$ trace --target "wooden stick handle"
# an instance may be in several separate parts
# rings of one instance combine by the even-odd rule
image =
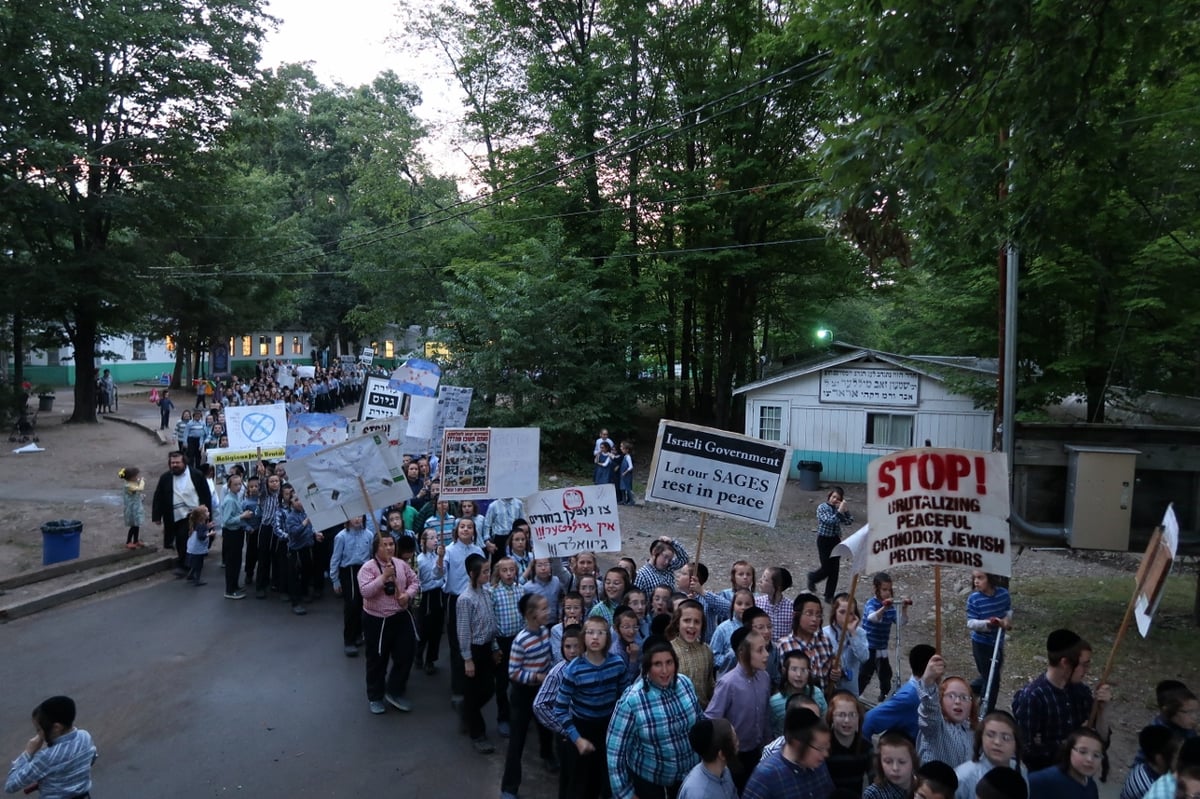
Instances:
[[[1136,589],[1128,604],[1111,651],[1106,661],[1104,669],[1099,680],[1099,684],[1104,684],[1108,682],[1112,670],[1114,666],[1116,654],[1128,630],[1136,604],[1138,593]],[[1087,725],[1094,728],[1102,708],[1103,703],[1095,700]]]
[[[940,655],[942,652],[942,605],[941,592],[942,586],[941,567],[938,565],[934,565],[934,575],[935,579],[934,590],[935,626],[935,649]]]
[[[358,478],[358,482],[366,505],[368,510],[368,517],[371,521],[373,525],[379,525],[366,487],[365,481],[361,475]]]
[[[690,568],[690,577],[694,578],[696,574],[697,565],[700,561],[700,556],[702,548],[705,527],[707,516],[707,512],[701,511],[700,518],[698,538],[694,556]]]
[[[852,577],[852,580],[847,603],[847,608],[843,618],[836,656],[834,663],[840,664],[844,646],[846,641],[847,632],[850,615],[851,604],[855,597],[859,576],[856,572]]]

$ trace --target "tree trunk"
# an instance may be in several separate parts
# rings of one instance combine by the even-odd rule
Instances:
[[[96,406],[96,376],[95,355],[97,347],[98,329],[97,321],[91,309],[76,306],[74,324],[69,330],[69,336],[74,348],[74,355],[76,363],[76,379],[74,389],[74,407],[72,415],[68,421],[72,423],[97,423]]]

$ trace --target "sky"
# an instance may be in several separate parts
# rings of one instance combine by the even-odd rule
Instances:
[[[421,89],[423,101],[416,112],[432,133],[432,139],[424,149],[436,172],[465,175],[466,162],[448,143],[455,121],[461,112],[461,105],[446,81],[442,66],[430,55],[399,52],[396,45],[387,43],[386,39],[400,29],[401,21],[397,16],[398,0],[269,0],[267,12],[281,21],[277,29],[269,33],[264,45],[260,66],[271,69],[282,63],[310,62],[314,72],[323,83],[356,86],[368,83],[380,72],[390,68],[404,80],[415,84]]]

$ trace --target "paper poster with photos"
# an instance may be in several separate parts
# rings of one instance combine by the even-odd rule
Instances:
[[[461,428],[447,430],[443,441],[439,469],[442,481],[441,496],[447,499],[479,499],[529,496],[538,490],[540,430],[536,428]]]
[[[453,429],[445,432],[443,439],[443,454],[439,464],[443,497],[457,496],[487,490],[489,467],[491,449],[491,429]]]

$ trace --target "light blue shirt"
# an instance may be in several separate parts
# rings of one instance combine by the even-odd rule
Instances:
[[[358,529],[347,527],[337,533],[333,542],[333,549],[330,560],[329,576],[334,589],[340,588],[340,581],[339,572],[340,568],[361,565],[371,557],[371,545],[374,538],[374,533],[365,527]]]
[[[445,588],[447,593],[457,596],[467,589],[469,585],[469,577],[465,570],[465,560],[472,554],[484,555],[483,550],[474,544],[464,544],[460,541],[454,541],[446,550],[444,558],[445,576]]]

